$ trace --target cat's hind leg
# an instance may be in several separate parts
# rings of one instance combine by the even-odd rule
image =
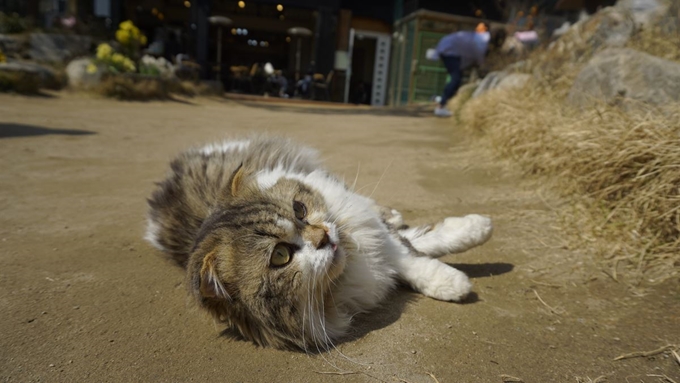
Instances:
[[[472,285],[468,277],[462,272],[436,259],[414,255],[402,245],[402,249],[397,254],[394,258],[395,268],[401,280],[409,285],[415,290],[429,297],[440,300],[449,301],[460,301],[467,297],[471,290]]]
[[[417,251],[430,257],[440,257],[447,254],[463,252],[486,242],[492,235],[493,227],[490,219],[480,215],[473,214],[462,217],[450,217],[435,225],[427,225],[401,230],[399,230],[399,235],[410,242]]]

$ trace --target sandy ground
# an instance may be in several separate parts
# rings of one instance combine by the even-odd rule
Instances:
[[[502,382],[504,374],[530,382],[603,382],[657,382],[680,381],[680,366],[668,352],[649,357],[612,361],[617,355],[680,343],[680,292],[677,284],[666,283],[637,296],[590,264],[588,254],[565,245],[552,207],[562,202],[522,176],[512,166],[492,158],[475,140],[456,130],[455,122],[404,111],[300,107],[284,105],[213,100],[181,102],[123,103],[64,94],[51,98],[0,97],[0,382],[117,382],[138,381],[313,382],[439,382]],[[264,130],[286,134],[320,149],[330,168],[352,181],[358,173],[358,190],[402,211],[409,222],[416,224],[474,212],[492,216],[496,226],[494,238],[483,247],[443,259],[468,273],[474,280],[476,295],[466,304],[440,302],[400,289],[381,310],[357,319],[355,336],[329,353],[314,355],[258,348],[220,335],[221,327],[201,313],[188,309],[181,270],[142,240],[146,211],[145,198],[165,173],[168,159],[183,148],[232,135]]]

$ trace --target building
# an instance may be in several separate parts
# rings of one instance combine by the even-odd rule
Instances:
[[[221,80],[227,89],[262,94],[266,80],[260,71],[265,63],[270,63],[293,84],[306,74],[313,73],[329,88],[328,98],[333,101],[385,105],[388,101],[388,84],[390,76],[390,58],[394,45],[394,20],[401,20],[419,9],[483,18],[497,18],[500,14],[495,0],[477,0],[469,2],[426,0],[373,0],[369,2],[361,0],[0,0],[1,9],[13,10],[37,20],[40,26],[49,27],[56,17],[75,17],[80,23],[86,20],[107,27],[110,35],[122,20],[132,20],[147,36],[153,52],[171,58],[180,53],[186,54],[201,65],[202,77]],[[222,16],[228,18],[229,25],[211,25],[208,18],[213,16]]]

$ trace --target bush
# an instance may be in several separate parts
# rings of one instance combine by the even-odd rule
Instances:
[[[167,84],[161,79],[157,77],[126,75],[107,75],[102,81],[98,88],[98,93],[108,97],[115,98],[120,100],[135,101],[157,100],[168,99],[170,96]]]
[[[39,94],[40,82],[38,76],[30,73],[17,71],[0,71],[0,92],[7,92],[23,94]]]
[[[94,65],[102,66],[106,71],[114,73],[124,73],[135,72],[137,68],[131,59],[119,53],[115,52],[109,44],[103,43],[97,47],[96,58],[93,62]],[[88,71],[96,71],[96,67],[93,69],[88,67]]]
[[[30,28],[30,24],[26,19],[22,18],[16,13],[6,14],[0,11],[0,33],[11,34],[16,34],[21,33],[25,31]]]
[[[134,25],[132,21],[128,20],[120,23],[119,28],[116,32],[116,40],[120,43],[123,50],[128,57],[133,57],[138,58],[139,48],[147,44],[147,37]]]

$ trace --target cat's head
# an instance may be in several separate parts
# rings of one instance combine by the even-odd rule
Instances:
[[[242,168],[232,175],[230,196],[222,207],[209,216],[202,226],[188,265],[189,287],[201,306],[240,332],[243,337],[263,346],[283,348],[297,347],[302,349],[327,347],[328,335],[323,330],[325,310],[324,300],[331,285],[344,271],[345,255],[340,245],[339,230],[328,211],[322,196],[299,181],[291,178],[280,178],[264,190]]]

